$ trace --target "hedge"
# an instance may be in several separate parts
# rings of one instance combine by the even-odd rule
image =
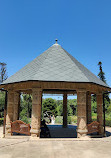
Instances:
[[[68,119],[67,117],[68,124],[75,123],[77,123],[77,116],[68,116]],[[58,116],[55,118],[55,122],[58,123],[63,124],[63,117],[62,116]],[[26,118],[28,117],[22,117],[24,118],[20,119],[26,123],[31,123],[31,119]],[[106,120],[106,126],[110,126],[111,128],[111,118],[107,117],[109,118],[104,119]],[[0,118],[0,126],[4,124],[3,123],[4,118]],[[92,119],[92,121],[97,121],[97,118],[93,116]]]
[[[68,116],[67,119],[67,123],[69,124],[73,123],[77,123],[77,116]],[[63,124],[63,116],[57,116],[55,119],[55,123]]]
[[[104,122],[106,122],[106,126],[110,126],[111,128],[111,119],[107,118],[106,117],[106,121]]]
[[[63,117],[61,116],[57,116],[55,119],[55,123],[63,124]]]
[[[4,118],[0,118],[0,126],[4,124],[3,123]]]

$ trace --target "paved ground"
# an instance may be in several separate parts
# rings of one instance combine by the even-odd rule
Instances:
[[[58,138],[58,140],[56,139],[52,141],[52,140],[41,139],[39,140],[29,140],[29,136],[24,139],[10,139],[0,138],[0,158],[75,158],[100,158],[111,158],[111,136],[110,131],[111,133],[111,128],[107,128],[108,134],[109,136],[105,138],[92,138],[88,140],[78,140],[77,138],[71,139],[73,138],[68,139],[66,138],[63,140]],[[2,132],[2,128],[0,128],[0,133]]]

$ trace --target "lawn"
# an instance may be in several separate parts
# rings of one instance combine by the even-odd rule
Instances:
[[[68,120],[67,118],[68,122],[68,124],[78,123],[77,122],[77,116],[68,116]],[[106,122],[106,126],[110,126],[111,128],[111,116],[107,114],[106,115],[106,120],[105,118]],[[55,124],[56,123],[62,124],[63,122],[63,116],[57,116],[55,120]],[[92,113],[92,121],[97,121],[97,114],[96,113]]]

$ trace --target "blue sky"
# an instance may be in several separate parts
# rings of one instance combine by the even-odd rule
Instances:
[[[0,62],[6,62],[7,66],[8,76],[10,76],[16,72],[35,58],[55,43],[55,39],[58,38],[58,43],[72,55],[80,62],[96,75],[98,74],[99,70],[97,63],[102,60],[103,66],[103,70],[107,79],[107,83],[111,86],[111,50],[111,0],[49,0],[0,0]]]

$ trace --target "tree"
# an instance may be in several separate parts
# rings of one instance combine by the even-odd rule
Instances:
[[[1,62],[0,62],[0,83],[1,83],[5,80],[7,79],[6,64],[7,63]],[[2,118],[4,114],[4,110],[5,98],[5,92],[1,91],[0,91],[0,118]]]
[[[102,67],[102,63],[100,60],[98,63],[99,68],[99,72],[98,75],[101,81],[102,80],[105,84],[106,82],[105,73],[103,72]],[[94,113],[97,112],[97,106],[95,102],[96,102],[96,95],[94,95],[96,94],[92,95],[91,100],[92,98],[92,106],[93,108],[92,109]],[[107,94],[105,94],[105,106],[107,110],[107,106],[108,107],[110,102],[109,95]]]
[[[105,73],[103,72],[102,67],[102,62],[100,62],[102,61],[98,62],[100,72],[98,74],[99,78],[105,83],[106,83]]]
[[[67,101],[68,107],[68,114],[69,116],[74,115],[76,115],[77,105],[77,99],[68,99],[68,103]]]
[[[21,100],[20,113],[20,119],[26,123],[29,123],[30,121],[32,109],[32,96],[28,94],[22,94],[21,96]]]
[[[106,82],[105,73],[103,72],[102,67],[102,62],[101,61],[98,63],[100,72],[99,71],[98,76],[100,77],[100,81],[101,79],[105,84]],[[109,95],[107,94],[106,93],[104,97],[106,101],[110,103]]]
[[[47,111],[48,111],[52,112],[56,117],[57,113],[57,104],[56,100],[55,100],[51,98],[45,98],[47,99],[43,99],[42,104],[42,109],[43,113]]]
[[[107,112],[111,117],[111,104],[110,104],[107,110]]]
[[[0,118],[3,118],[4,113],[4,109],[5,97],[5,92],[0,91]]]
[[[92,113],[97,113],[97,104],[96,100],[94,101],[93,99],[96,99],[96,96],[92,96],[91,99],[91,103],[92,107],[91,105]]]
[[[31,118],[32,104],[32,96],[29,94],[24,94],[23,97],[25,107],[26,105],[27,111],[27,117],[30,118]]]
[[[57,101],[57,106],[56,111],[57,109],[57,114],[58,116],[62,116],[63,114],[63,100],[57,100],[56,103]]]
[[[5,80],[6,80],[8,76],[7,75],[7,71],[6,66],[7,64],[3,62],[0,62],[0,83],[1,83]]]

